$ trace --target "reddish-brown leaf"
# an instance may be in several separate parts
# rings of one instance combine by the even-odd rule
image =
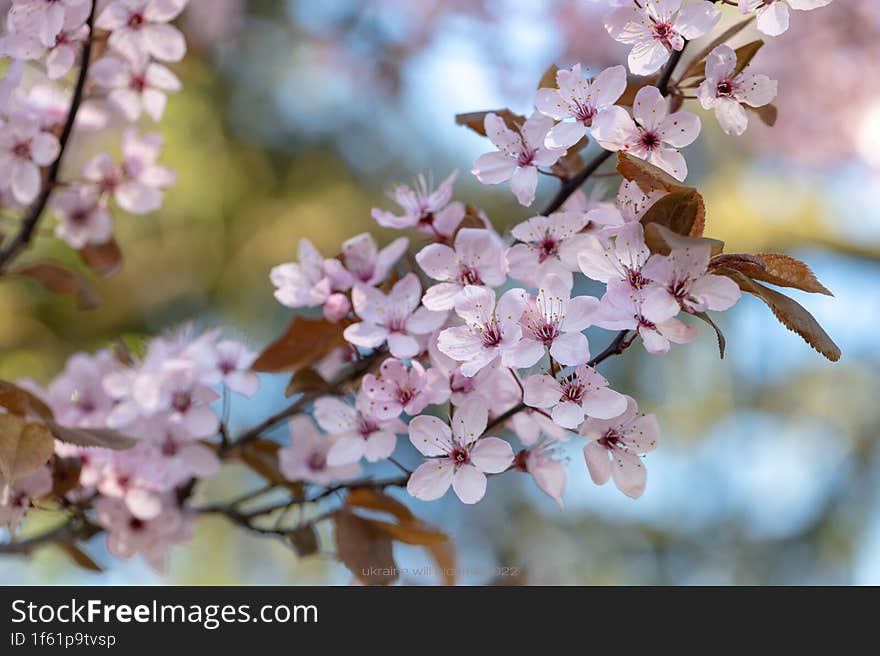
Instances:
[[[635,101],[635,97],[641,88],[647,86],[655,86],[659,76],[655,75],[648,77],[637,77],[629,76],[625,90],[616,103],[622,106],[632,107]]]
[[[405,505],[399,501],[383,493],[367,487],[358,487],[351,490],[347,496],[346,503],[351,506],[358,507],[370,510],[386,512],[392,515],[401,522],[419,521]]]
[[[460,114],[455,116],[455,121],[457,125],[461,125],[467,127],[482,136],[486,136],[484,123],[486,115],[493,113],[502,118],[507,126],[514,130],[525,122],[526,118],[523,116],[512,112],[507,108],[496,110],[490,110]]]
[[[313,524],[306,524],[286,534],[287,540],[299,557],[306,557],[314,554],[319,551],[319,544],[317,532]]]
[[[0,414],[0,488],[5,484],[11,486],[17,481],[32,473],[49,461],[54,451],[54,439],[44,424],[28,422],[20,416],[9,414]]]
[[[626,179],[635,182],[643,192],[647,193],[657,190],[669,192],[691,189],[684,185],[663,170],[645,161],[621,151],[618,155],[617,171]]]
[[[75,543],[71,541],[57,543],[57,546],[79,567],[86,570],[100,573],[104,569],[99,565]]]
[[[275,373],[284,372],[292,372],[312,366],[335,349],[346,344],[343,333],[346,323],[332,323],[324,319],[309,319],[296,315],[284,334],[271,344],[261,353],[252,367],[255,371]]]
[[[839,348],[809,312],[791,298],[764,286],[756,282],[741,272],[730,268],[722,267],[715,270],[715,273],[728,276],[736,282],[742,290],[756,296],[765,302],[779,321],[788,328],[799,335],[812,347],[828,359],[835,362],[839,360],[841,353]]]
[[[725,354],[726,346],[726,339],[723,333],[720,329],[706,312],[696,312],[694,315],[712,327],[716,334],[720,358],[723,359]]]
[[[705,224],[705,206],[701,195],[694,189],[680,189],[669,193],[658,200],[650,207],[641,219],[643,225],[657,224],[665,227],[678,235],[694,237],[701,237],[703,233]]]
[[[759,50],[763,47],[764,43],[762,40],[756,40],[740,47],[735,50],[737,61],[732,77],[739,75],[752,60]]]
[[[83,310],[93,309],[99,306],[99,298],[86,280],[77,273],[67,268],[54,263],[46,262],[36,262],[21,266],[11,272],[12,274],[30,278],[37,281],[50,291],[54,293],[73,296],[76,300],[79,308]]]
[[[554,89],[558,88],[556,76],[559,69],[556,64],[551,64],[545,71],[540,79],[537,87],[538,89],[545,88]]]
[[[97,245],[89,245],[79,251],[82,259],[94,272],[103,277],[111,276],[121,268],[123,261],[122,253],[116,241],[113,239],[103,244]]]
[[[129,449],[136,445],[138,440],[109,429],[73,428],[63,426],[52,420],[46,420],[46,425],[54,438],[63,442],[80,446],[103,448],[121,451]]]
[[[339,559],[359,581],[367,585],[384,585],[395,581],[400,575],[393,557],[392,539],[388,532],[369,520],[362,518],[344,508],[334,513],[336,551]]]
[[[57,497],[62,498],[79,484],[80,477],[82,466],[82,461],[77,458],[62,458],[56,456],[53,461],[53,494]]]
[[[312,368],[300,370],[293,374],[285,390],[285,396],[288,397],[301,393],[320,393],[328,391],[328,384],[320,374]]]
[[[772,104],[768,104],[760,107],[752,107],[745,104],[745,108],[757,115],[760,120],[765,124],[771,127],[775,125],[778,118],[778,108]]]
[[[752,279],[778,286],[798,289],[812,293],[818,293],[828,295],[834,295],[820,283],[808,265],[797,259],[784,254],[774,253],[759,253],[753,256],[743,256],[739,259],[726,260],[723,265],[736,270]],[[714,259],[713,266],[719,266]]]
[[[50,408],[41,400],[33,394],[14,384],[6,381],[0,381],[0,406],[6,409],[9,413],[23,417],[31,416],[43,419],[53,419],[53,414]]]

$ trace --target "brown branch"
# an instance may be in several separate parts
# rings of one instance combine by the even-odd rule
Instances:
[[[81,518],[72,517],[63,524],[42,534],[19,541],[0,544],[0,555],[29,555],[37,548],[51,544],[61,543],[90,538],[103,530],[99,527]]]
[[[13,259],[30,244],[53,190],[57,184],[63,158],[72,134],[77,115],[82,102],[91,58],[96,4],[96,0],[92,0],[91,8],[87,22],[89,36],[83,46],[79,73],[65,124],[59,140],[60,146],[59,155],[49,168],[41,191],[28,210],[17,233],[0,251],[0,274]]]

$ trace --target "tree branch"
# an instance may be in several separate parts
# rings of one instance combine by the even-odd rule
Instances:
[[[89,35],[83,46],[79,73],[65,124],[59,138],[60,148],[59,154],[48,170],[41,191],[28,210],[17,233],[0,251],[0,274],[9,264],[31,241],[50,198],[52,192],[57,183],[63,158],[72,134],[79,109],[82,103],[91,57],[96,7],[96,0],[92,0],[87,25],[89,29]]]

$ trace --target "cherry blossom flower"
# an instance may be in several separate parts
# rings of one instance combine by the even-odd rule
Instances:
[[[540,444],[542,440],[555,441],[568,441],[570,432],[556,423],[541,410],[528,407],[513,416],[508,423],[508,427],[516,434],[522,444],[529,447]]]
[[[567,475],[565,464],[554,457],[555,453],[553,449],[554,443],[550,441],[545,441],[533,448],[521,451],[516,455],[515,467],[519,470],[530,474],[539,488],[550,497],[562,508],[563,504],[562,499],[567,486]]]
[[[746,70],[734,75],[737,60],[735,52],[729,46],[719,45],[706,57],[706,79],[699,87],[697,95],[704,109],[714,109],[717,120],[725,133],[739,136],[746,130],[748,123],[748,114],[743,105],[758,107],[768,105],[777,95],[777,83],[766,75],[754,74]]]
[[[428,245],[416,254],[416,260],[426,274],[433,279],[442,282],[427,289],[421,301],[430,310],[438,311],[451,310],[466,285],[486,286],[490,288],[501,286],[507,278],[504,250],[496,235],[485,229],[464,228],[458,231],[455,240],[454,248],[438,243]]]
[[[572,271],[576,271],[578,266],[578,253],[587,244],[588,236],[580,233],[590,221],[583,212],[555,212],[547,216],[535,216],[519,224],[512,229],[513,236],[519,242],[508,249],[507,258],[510,276],[531,287],[537,287],[539,282],[548,274],[555,274],[561,277],[570,288],[573,284]]]
[[[208,371],[204,375],[205,379],[214,382],[221,383],[229,390],[250,399],[259,390],[260,382],[258,374],[250,369],[258,355],[243,342],[229,339],[216,341],[212,338],[208,343],[200,358],[200,363]]]
[[[89,71],[92,78],[102,87],[108,91],[107,100],[128,122],[136,122],[144,111],[155,122],[161,121],[167,102],[167,93],[181,91],[182,84],[175,74],[166,67],[158,63],[149,61],[144,55],[130,59],[109,55],[93,63]]]
[[[680,305],[683,310],[690,313],[703,312],[707,310],[722,311],[729,309],[740,299],[741,292],[737,284],[728,277],[707,273],[711,252],[710,246],[705,245],[672,250],[668,256],[654,254],[643,268],[643,273],[665,292],[671,300]]]
[[[544,356],[546,348],[555,361],[566,366],[582,364],[590,358],[587,337],[582,333],[590,324],[591,314],[598,308],[599,300],[589,296],[571,297],[570,287],[558,275],[550,274],[543,279],[536,297],[529,300],[519,322],[522,329],[522,339],[507,351],[505,363],[516,368],[526,368],[534,365]]]
[[[465,504],[475,504],[484,497],[487,484],[486,474],[501,473],[513,465],[514,455],[509,443],[495,437],[482,437],[488,422],[488,410],[482,401],[474,400],[457,407],[450,426],[434,416],[421,415],[411,420],[409,427],[410,442],[429,460],[418,467],[408,480],[407,489],[410,495],[425,501],[435,500],[443,496],[451,485],[458,498]]]
[[[408,238],[398,238],[386,247],[380,250],[373,236],[368,233],[363,233],[343,242],[343,260],[329,259],[324,264],[325,271],[329,277],[334,290],[341,291],[349,289],[356,283],[374,286],[384,281],[394,266],[406,250],[409,243]]]
[[[332,467],[354,464],[364,457],[368,462],[376,462],[384,460],[391,456],[395,448],[397,439],[396,434],[406,432],[406,425],[396,417],[384,420],[377,418],[373,411],[374,403],[362,393],[357,396],[354,407],[336,398],[324,397],[317,400],[314,406],[314,417],[321,429],[333,436],[334,441],[327,453],[327,464]]]
[[[181,60],[186,52],[186,44],[183,34],[175,27],[169,24],[183,11],[189,0],[112,0],[96,19],[96,27],[110,32],[109,43],[110,47],[130,58],[142,57],[148,55],[162,61],[176,62]]]
[[[545,146],[545,139],[554,122],[551,118],[535,111],[516,131],[507,126],[501,117],[493,113],[487,114],[484,120],[484,128],[487,136],[498,151],[481,155],[474,163],[472,172],[482,184],[498,184],[509,180],[511,189],[522,206],[530,206],[534,200],[538,179],[538,167],[549,167],[565,154],[565,150],[551,150]]]
[[[678,304],[670,302],[669,296],[660,287],[651,287],[636,291],[627,283],[611,280],[594,316],[593,323],[597,326],[610,330],[634,330],[642,339],[645,349],[652,354],[667,353],[670,348],[670,342],[680,344],[691,342],[697,337],[697,329],[674,318],[679,310]]]
[[[685,111],[669,114],[665,100],[657,87],[645,86],[637,92],[633,107],[633,117],[621,112],[607,113],[597,117],[593,124],[592,135],[605,150],[625,151],[662,169],[680,181],[687,177],[687,164],[678,149],[692,144],[699,135],[701,127],[700,119],[695,114]]]
[[[362,321],[348,326],[344,332],[345,339],[352,344],[366,348],[377,348],[387,342],[390,353],[397,358],[408,358],[416,355],[423,349],[414,335],[426,335],[440,327],[446,319],[447,312],[435,312],[419,306],[421,288],[417,275],[409,273],[394,285],[390,293],[386,295],[378,289],[361,285],[355,286],[352,291],[352,300],[355,312]]]
[[[534,408],[551,409],[551,417],[556,424],[568,429],[575,429],[580,426],[586,416],[607,419],[619,416],[626,408],[626,400],[623,395],[611,389],[607,380],[593,368],[582,364],[571,374],[559,381],[552,375],[532,375],[524,383],[523,402]]]
[[[15,531],[28,510],[32,507],[35,501],[51,493],[53,486],[53,481],[51,469],[45,466],[17,480],[10,486],[4,490],[4,486],[0,486],[0,526],[6,526],[11,531]]]
[[[92,355],[78,352],[69,358],[62,373],[53,380],[49,386],[44,398],[52,410],[57,422],[64,426],[86,428],[104,428],[108,416],[116,401],[103,389],[103,380],[109,374],[121,368],[111,351],[103,350]]]
[[[4,76],[0,81],[0,112],[5,112],[12,96],[21,83],[24,71],[24,62],[20,60],[13,60],[9,65]],[[2,44],[0,44],[0,52],[2,52]]]
[[[795,10],[807,11],[826,6],[830,4],[833,0],[739,0],[739,8],[742,15],[755,11],[758,30],[769,36],[779,36],[788,30],[789,24],[789,6]]]
[[[606,283],[613,281],[624,282],[634,290],[639,290],[651,281],[642,274],[642,269],[652,254],[645,243],[643,227],[639,222],[634,221],[626,223],[618,229],[614,238],[590,236],[586,239],[578,257],[578,263],[582,273],[591,279]]]
[[[423,232],[431,233],[444,240],[453,235],[465,214],[465,208],[461,203],[451,202],[452,190],[458,171],[454,171],[435,190],[422,173],[417,178],[413,188],[399,184],[389,195],[405,211],[401,216],[375,207],[372,211],[372,216],[380,226],[398,229],[403,229],[413,227]]]
[[[497,360],[484,367],[472,377],[467,376],[462,372],[460,364],[440,351],[437,344],[437,335],[432,335],[429,339],[428,345],[431,367],[428,371],[429,375],[433,372],[440,375],[445,389],[449,391],[449,399],[453,405],[460,405],[470,398],[479,397],[486,403],[491,416],[500,415],[520,400],[521,394],[519,386],[512,373]]]
[[[100,497],[95,503],[98,522],[107,532],[107,543],[109,552],[121,559],[129,559],[138,554],[142,554],[151,567],[160,572],[165,570],[170,549],[174,545],[189,540],[192,531],[193,517],[180,510],[172,498],[165,499],[161,512],[152,519],[146,520],[135,517],[121,500],[108,497]]]
[[[614,105],[627,87],[626,69],[622,66],[616,66],[603,70],[594,80],[587,80],[583,75],[580,64],[576,64],[570,69],[560,69],[556,75],[557,89],[542,88],[537,91],[535,106],[541,113],[560,122],[550,129],[545,138],[544,144],[547,149],[566,149],[574,145],[584,137],[585,129],[591,126],[594,118],[600,113],[610,111],[626,111]],[[574,122],[566,121],[573,117]]]
[[[112,194],[118,205],[126,211],[140,215],[152,212],[160,207],[164,199],[164,191],[174,185],[177,177],[172,170],[157,163],[163,146],[162,136],[156,133],[146,133],[139,136],[134,128],[130,128],[123,134],[123,162],[118,166],[109,154],[103,152],[90,160],[84,165],[82,172],[85,179],[96,185],[102,194]]]
[[[90,244],[104,244],[112,237],[112,219],[107,209],[100,201],[100,197],[96,189],[90,186],[77,186],[53,195],[51,202],[52,209],[59,218],[59,222],[54,231],[55,235],[76,249],[81,249]]]
[[[611,419],[587,419],[580,433],[591,441],[584,448],[584,455],[591,478],[598,485],[604,485],[611,477],[620,491],[632,498],[639,498],[644,491],[646,482],[646,471],[640,456],[655,449],[659,438],[659,428],[655,416],[639,414],[636,402],[628,396],[626,411],[618,417]]]
[[[291,441],[289,445],[279,450],[280,470],[288,480],[326,485],[336,481],[343,481],[356,477],[360,471],[360,467],[356,462],[337,465],[328,463],[328,454],[338,441],[344,437],[344,433],[333,435],[320,435],[311,419],[304,415],[298,415],[290,421]]]
[[[271,282],[276,286],[275,297],[281,304],[292,308],[317,306],[325,302],[330,295],[331,287],[329,279],[325,276],[324,259],[308,239],[302,238],[299,243],[298,255],[299,262],[281,264],[274,267],[270,273]]]
[[[0,118],[0,187],[9,189],[18,203],[27,204],[33,201],[39,193],[41,181],[41,169],[55,161],[60,153],[60,145],[56,136],[48,132],[43,131],[37,118],[29,112],[15,111],[5,123]]]
[[[635,75],[647,76],[657,72],[667,61],[671,52],[682,50],[686,40],[693,40],[706,34],[714,28],[721,16],[720,10],[711,2],[704,0],[687,5],[682,8],[682,0],[644,0],[640,3],[632,2],[615,9],[605,18],[605,27],[611,37],[620,42],[632,46],[628,59],[630,71]]]
[[[438,347],[440,351],[454,360],[462,362],[461,371],[465,376],[473,376],[499,357],[504,358],[506,352],[522,338],[522,331],[519,320],[527,304],[528,296],[523,289],[507,290],[496,303],[494,292],[483,287],[467,286],[455,303],[455,312],[465,321],[465,325],[445,329],[438,335]]]
[[[379,377],[369,373],[364,376],[362,383],[362,391],[373,403],[373,412],[378,419],[385,420],[395,418],[404,412],[411,416],[418,415],[427,405],[443,403],[450,397],[449,388],[443,385],[442,374],[431,369],[427,370],[417,361],[412,361],[410,368],[398,359],[388,358],[381,364]]]
[[[30,59],[42,57],[46,48],[51,48],[55,46],[62,32],[67,26],[78,22],[82,24],[90,12],[90,0],[14,0],[7,16],[6,27],[10,36],[15,37],[6,47],[13,52],[19,51],[13,56]],[[29,53],[20,52],[30,49]]]

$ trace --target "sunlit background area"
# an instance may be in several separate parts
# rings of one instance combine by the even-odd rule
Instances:
[[[761,49],[753,64],[779,81],[779,120],[771,129],[752,119],[746,136],[729,138],[695,102],[687,108],[704,118],[701,139],[685,151],[691,171],[688,181],[706,196],[708,235],[726,241],[728,252],[786,252],[807,261],[835,297],[792,293],[819,321],[844,351],[840,362],[832,365],[777,322],[761,302],[749,296],[719,319],[727,338],[727,355],[720,361],[714,334],[703,325],[699,342],[657,358],[636,347],[602,366],[616,388],[637,398],[644,410],[657,413],[663,433],[660,448],[647,457],[648,490],[637,502],[589,480],[578,439],[569,443],[569,487],[562,511],[525,476],[502,476],[477,507],[464,507],[451,495],[431,505],[406,499],[416,513],[453,535],[463,584],[879,584],[880,576],[880,349],[877,345],[880,295],[880,10],[874,0],[841,0],[818,12],[796,12],[790,30]],[[423,172],[439,180],[458,168],[457,198],[484,209],[500,230],[532,215],[504,188],[482,187],[469,172],[474,158],[487,149],[484,140],[454,123],[456,113],[505,107],[528,114],[538,79],[549,64],[601,67],[622,62],[627,52],[607,36],[600,20],[608,3],[588,0],[193,0],[181,21],[191,52],[175,69],[185,89],[171,98],[161,129],[167,144],[164,159],[180,176],[159,214],[116,217],[116,230],[126,261],[118,275],[94,282],[103,305],[87,313],[23,280],[0,283],[0,379],[52,379],[73,352],[99,349],[119,335],[132,342],[185,325],[222,326],[259,349],[283,329],[292,313],[274,300],[267,272],[273,265],[295,259],[298,240],[307,236],[325,254],[337,253],[342,240],[368,229],[386,242],[392,234],[374,225],[369,209],[387,205],[386,190]],[[0,558],[0,583],[347,584],[352,576],[332,558],[333,540],[322,534],[323,556],[301,560],[281,542],[245,535],[222,519],[202,518],[190,543],[174,550],[168,572],[156,573],[141,561],[119,562],[108,554],[100,536],[85,547],[107,570],[100,575],[78,569],[51,546],[27,560]],[[286,378],[268,376],[256,401],[233,406],[232,429],[246,428],[283,406]],[[245,471],[229,467],[200,493],[203,499],[221,500],[252,482]],[[34,252],[79,267],[76,257],[47,231]],[[412,569],[431,564],[422,550],[396,545],[398,565]],[[401,438],[397,454],[405,465],[417,466],[420,456]],[[556,180],[543,178],[535,208],[556,191]],[[86,157],[109,145],[85,139],[76,150]],[[601,331],[590,335],[594,352],[612,335]],[[402,576],[402,583],[435,583],[435,576]],[[596,183],[613,196],[616,179],[599,177]],[[756,39],[748,30],[737,42]]]

